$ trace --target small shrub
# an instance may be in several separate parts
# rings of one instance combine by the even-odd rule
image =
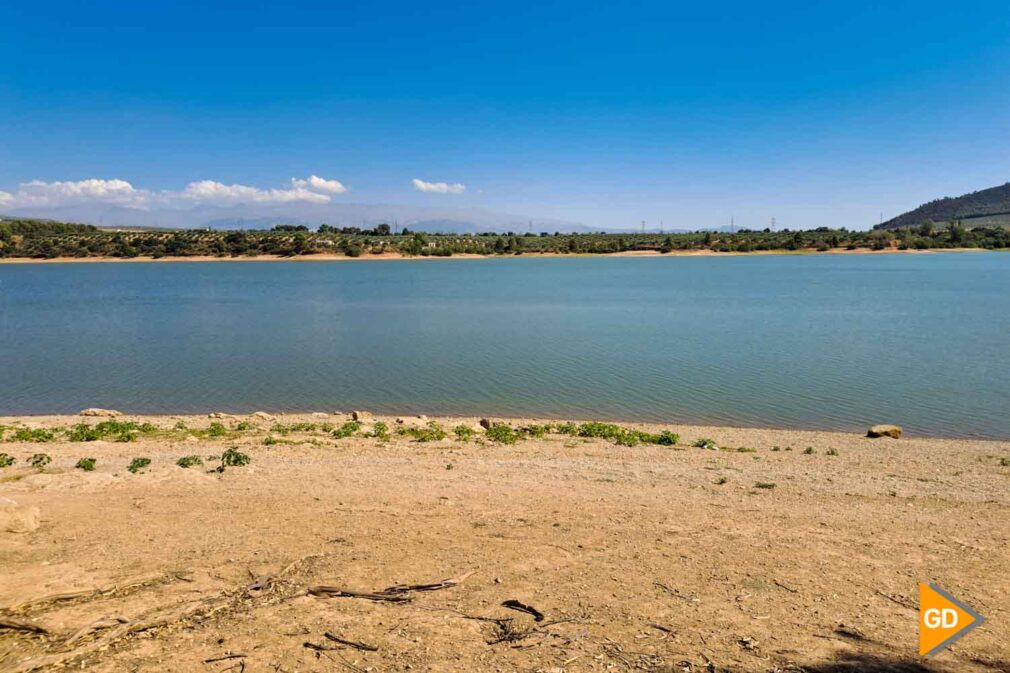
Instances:
[[[41,443],[50,442],[55,439],[55,434],[52,430],[44,428],[34,428],[20,427],[15,429],[10,441],[26,443]]]
[[[232,467],[243,466],[247,465],[251,462],[251,458],[246,454],[238,451],[236,447],[230,447],[221,454],[221,462],[223,466]]]
[[[281,441],[271,435],[269,435],[263,439],[263,444],[269,446],[275,445],[280,443]]]
[[[669,430],[663,430],[655,436],[657,438],[652,443],[664,446],[674,446],[678,444],[680,440],[679,435]]]
[[[249,421],[240,421],[235,428],[238,431],[246,431],[253,430],[257,427]]]
[[[812,455],[816,453],[815,449],[811,446],[808,446],[802,453],[805,455]]]
[[[134,442],[141,433],[147,434],[156,431],[155,427],[148,423],[139,424],[131,421],[124,421],[108,420],[92,426],[83,422],[76,424],[66,431],[67,439],[72,442],[87,442],[110,438],[120,442]]]
[[[485,431],[488,439],[495,442],[505,444],[515,444],[522,435],[508,424],[500,423],[493,425]]]
[[[539,425],[535,424],[522,428],[522,433],[530,437],[539,439],[545,437],[550,430],[551,426],[549,425]]]
[[[631,447],[638,445],[642,440],[642,434],[634,431],[624,431],[614,437],[615,444]]]
[[[772,448],[773,453],[774,452],[780,452],[781,450],[781,448],[777,445]]]
[[[16,462],[14,457],[6,453],[0,453],[0,468],[4,468],[12,466]]]
[[[826,455],[831,456],[838,456],[839,452],[834,448],[830,448],[826,451]]]
[[[351,436],[360,430],[361,424],[357,421],[352,421],[346,422],[338,428],[332,431],[332,436],[337,439],[346,438]]]
[[[151,460],[146,457],[137,457],[132,459],[132,460],[127,468],[128,471],[134,474],[138,473],[141,470],[150,466]]]
[[[88,457],[79,459],[75,465],[75,468],[80,469],[84,471],[95,471],[97,462],[95,458]]]
[[[182,468],[189,468],[195,466],[203,466],[203,459],[198,455],[188,455],[177,460],[176,465]]]
[[[457,439],[465,442],[470,441],[476,436],[476,432],[473,428],[463,425],[459,425],[452,429]]]
[[[1000,457],[999,465],[1002,467],[1010,467],[1010,458],[1006,457],[1002,457],[1001,459]]]
[[[557,434],[570,435],[578,435],[578,427],[575,423],[569,422],[551,424],[551,430]]]
[[[187,429],[187,425],[184,420],[180,420],[175,423],[174,428],[176,430],[185,430]]]
[[[710,450],[714,450],[718,448],[717,444],[713,439],[707,438],[698,438],[693,444],[694,447],[706,449]]]
[[[228,434],[228,430],[221,422],[212,422],[206,431],[207,437],[216,438],[226,437]]]
[[[727,483],[729,481],[727,477],[723,476],[718,479],[713,483],[716,485],[723,485]]]
[[[38,471],[42,471],[45,467],[51,463],[51,457],[45,453],[37,453],[32,455],[29,461],[30,466]]]
[[[369,437],[377,439],[381,441],[388,441],[390,438],[389,428],[387,424],[381,421],[374,423],[372,430],[368,435]]]
[[[755,488],[759,489],[770,490],[776,488],[776,484],[772,482],[755,482]]]
[[[86,442],[100,440],[101,436],[95,427],[82,422],[71,427],[66,433],[68,441],[73,442]]]
[[[452,470],[454,469],[454,465],[452,463],[448,463],[447,465],[446,463],[446,470]]]
[[[421,442],[439,441],[446,438],[446,432],[436,422],[432,421],[423,427],[407,427],[398,429],[398,434],[413,437],[415,441]]]
[[[623,435],[626,431],[618,425],[614,424],[598,422],[587,422],[579,426],[577,434],[581,437],[596,438],[617,439]]]
[[[748,447],[740,447],[730,450],[740,453],[756,453],[756,449]]]

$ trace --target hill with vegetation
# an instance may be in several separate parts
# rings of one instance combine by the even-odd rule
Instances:
[[[947,228],[926,227],[865,231],[821,228],[805,231],[762,231],[616,234],[610,233],[534,233],[428,234],[404,229],[397,232],[385,223],[369,229],[323,225],[314,231],[303,225],[280,225],[267,230],[245,231],[224,231],[200,229],[176,230],[106,230],[87,225],[21,219],[0,221],[0,258],[25,258],[42,259],[206,257],[225,258],[267,256],[292,257],[325,254],[355,257],[385,254],[446,257],[454,255],[601,254],[636,252],[666,253],[700,251],[743,253],[769,251],[896,250],[965,248],[1010,249],[1010,230],[1000,227],[967,228],[957,224]]]
[[[926,223],[944,224],[960,220],[968,227],[983,226],[1010,226],[1010,182],[1003,185],[974,192],[957,197],[946,197],[932,201],[878,225],[875,229],[897,229],[905,227],[918,227]]]

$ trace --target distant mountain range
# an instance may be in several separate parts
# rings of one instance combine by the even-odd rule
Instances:
[[[337,227],[354,227],[371,228],[380,223],[389,224],[396,229],[407,227],[414,231],[451,233],[514,232],[592,232],[600,229],[573,222],[500,213],[480,208],[440,208],[385,204],[338,204],[290,203],[273,205],[251,204],[228,206],[205,205],[187,209],[169,208],[144,210],[105,204],[89,204],[55,207],[28,207],[8,210],[4,213],[11,217],[28,217],[91,224],[106,227],[249,229],[267,229],[278,224],[305,225],[314,228],[322,223]]]
[[[957,197],[946,197],[932,201],[880,224],[873,228],[877,229],[890,229],[919,226],[928,219],[938,224],[960,219],[967,226],[1010,226],[1010,182],[1003,185],[974,192]]]

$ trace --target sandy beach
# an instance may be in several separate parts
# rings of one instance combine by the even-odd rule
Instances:
[[[491,440],[473,417],[434,419],[447,438],[417,441],[429,418],[369,418],[353,429],[346,413],[294,415],[118,417],[115,421],[145,424],[132,441],[69,441],[68,427],[110,419],[72,416],[0,418],[6,428],[0,448],[17,462],[0,470],[0,566],[0,589],[0,671],[29,671],[64,666],[96,671],[714,671],[839,673],[843,671],[1010,671],[1008,547],[1010,504],[1010,442],[918,438],[874,439],[843,433],[685,426],[626,426],[652,433],[670,429],[681,436],[677,445],[620,446],[610,440],[551,433],[506,444]],[[932,661],[917,658],[917,585],[931,580],[983,613],[988,622]],[[232,448],[250,457],[249,465],[219,468],[223,453]],[[27,465],[31,455],[45,452],[52,460],[39,471]],[[536,423],[530,419],[495,419],[517,428]],[[126,467],[138,456],[151,461],[133,474]],[[182,468],[177,460],[198,455],[204,464]],[[75,468],[82,457],[96,459],[93,472]],[[380,431],[385,422],[390,439],[361,436]],[[700,438],[713,439],[716,449],[693,446]]]
[[[60,257],[49,259],[22,257],[0,258],[0,264],[119,263],[174,263],[197,262],[260,262],[281,261],[304,262],[349,261],[441,260],[462,259],[490,259],[513,258],[517,255],[485,255],[458,253],[451,256],[416,256],[397,253],[368,254],[357,257],[328,253],[315,253],[297,256],[259,255],[255,256],[211,256],[207,255],[154,257],[140,256],[127,258],[104,256],[80,257]],[[531,258],[637,257],[725,257],[781,255],[880,255],[903,254],[934,254],[946,252],[971,253],[994,252],[979,248],[954,248],[925,250],[889,248],[881,250],[837,248],[825,251],[805,250],[776,250],[741,252],[722,252],[710,250],[677,250],[666,253],[652,250],[627,251],[603,254],[585,253],[536,253],[526,252],[518,257]]]

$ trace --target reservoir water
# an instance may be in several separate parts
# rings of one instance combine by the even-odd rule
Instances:
[[[355,407],[389,413],[486,414],[860,430],[875,422],[897,423],[916,434],[1010,438],[1010,253],[895,255],[785,255],[714,257],[601,257],[319,262],[0,264],[0,414],[72,413],[91,405],[147,413],[347,410]]]

